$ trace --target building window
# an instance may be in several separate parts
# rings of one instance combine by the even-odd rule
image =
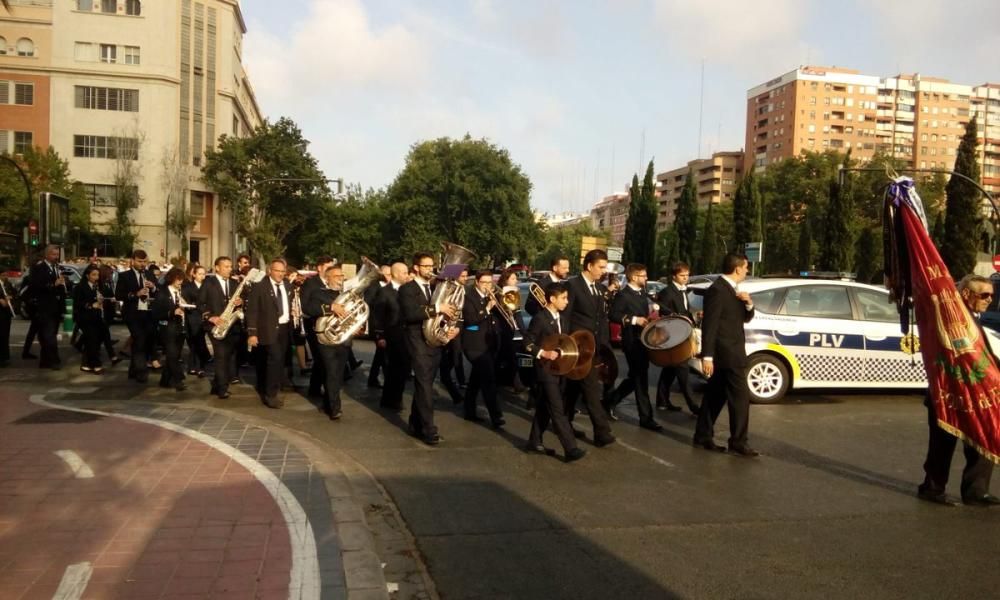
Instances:
[[[0,55],[6,55],[7,53],[7,45],[6,40],[4,37],[0,36]]]
[[[126,14],[132,16],[141,16],[141,0],[126,0]]]
[[[27,57],[33,57],[35,54],[34,45],[31,39],[27,38],[20,38],[17,42],[16,46],[17,54],[18,56]]]
[[[14,154],[23,154],[33,146],[33,136],[32,132],[22,132],[14,131]]]
[[[112,64],[117,62],[117,46],[108,44],[100,44],[100,61],[106,63]]]
[[[84,42],[76,42],[74,52],[75,60],[83,62],[97,62],[97,56],[95,52],[95,44]]]
[[[89,12],[92,11],[92,0],[75,0],[76,10],[81,11],[85,11]]]
[[[106,136],[74,135],[74,156],[85,158],[103,158],[114,159],[121,158],[131,160],[138,160],[138,140],[134,138],[122,138]]]
[[[139,106],[139,91],[127,89],[84,86],[75,86],[75,104],[76,108],[130,112],[138,112]]]
[[[205,194],[198,192],[191,192],[190,199],[190,206],[189,211],[191,216],[194,217],[201,218],[205,216]]]
[[[124,64],[129,65],[140,65],[140,48],[136,46],[124,46]]]
[[[101,12],[113,14],[117,13],[117,0],[101,0]]]
[[[33,84],[29,83],[15,83],[15,104],[20,105],[33,105]]]
[[[84,190],[94,207],[112,207],[116,206],[119,193],[119,186],[102,184],[83,184]],[[137,186],[130,186],[129,196],[133,198],[138,197],[138,190]]]

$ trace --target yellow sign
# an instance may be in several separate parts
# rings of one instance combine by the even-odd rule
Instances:
[[[607,250],[607,238],[592,236],[581,236],[581,243],[580,260],[582,261],[586,254],[591,250],[598,249]]]
[[[907,354],[914,354],[920,351],[920,345],[919,338],[912,334],[908,334],[901,338],[900,345],[901,351]]]

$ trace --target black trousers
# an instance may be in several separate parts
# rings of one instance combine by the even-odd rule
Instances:
[[[197,330],[189,333],[186,340],[190,351],[190,359],[191,367],[200,370],[204,370],[208,363],[211,356],[208,349],[204,331],[200,327]]]
[[[153,325],[148,311],[136,311],[125,320],[132,339],[132,343],[130,365],[128,373],[129,377],[142,381],[148,377],[148,362],[150,358],[153,346]]]
[[[30,316],[30,323],[26,335],[22,349],[22,358],[29,353],[38,333],[38,318],[33,312]]]
[[[588,412],[594,432],[594,441],[608,441],[612,436],[608,415],[602,403],[603,385],[599,379],[597,371],[592,369],[588,375],[580,381],[567,381],[566,402],[564,413],[570,422],[574,414],[577,400],[582,396]]]
[[[320,356],[326,372],[324,403],[324,409],[328,415],[332,416],[341,412],[342,406],[340,392],[343,384],[345,369],[350,353],[350,346],[338,345],[326,345],[320,344]]]
[[[0,363],[5,363],[10,361],[10,331],[12,320],[9,310],[4,307],[0,307]]]
[[[287,350],[290,343],[290,324],[278,325],[275,341],[271,344],[258,346],[258,351],[262,369],[258,372],[263,376],[262,381],[258,381],[258,391],[266,404],[271,404],[276,401],[284,378],[284,362]]]
[[[423,341],[422,336],[418,330],[417,335],[421,335],[420,340],[415,340],[413,335],[407,335],[406,340],[414,375],[414,389],[409,420],[409,424],[414,434],[426,438],[432,437],[438,433],[438,429],[434,422],[433,397],[433,382],[439,367],[441,352],[440,348],[430,346]]]
[[[380,371],[384,370],[385,364],[385,349],[377,346],[376,347],[374,355],[370,369],[368,379],[368,384],[373,386],[377,384]]]
[[[929,402],[925,402],[928,410],[928,423],[929,431],[928,450],[924,464],[925,478],[923,484],[919,487],[920,491],[935,494],[944,493],[948,482],[952,458],[958,441],[956,437],[944,430],[938,425],[935,413]],[[966,462],[962,475],[961,493],[963,500],[988,494],[993,468],[992,462],[982,456],[971,446],[963,443],[963,451]]]
[[[632,347],[626,348],[625,355],[629,370],[628,375],[616,389],[613,398],[615,402],[619,402],[630,394],[635,394],[640,423],[648,423],[654,421],[648,390],[649,386],[649,362],[644,347],[635,348],[633,343]]]
[[[472,369],[471,375],[464,398],[464,411],[466,419],[476,417],[476,397],[481,393],[491,421],[495,422],[503,417],[497,398],[497,386],[495,368],[495,356],[490,353],[484,353],[476,357],[469,357]]]
[[[239,338],[236,332],[231,330],[223,340],[212,338],[212,343],[214,355],[213,370],[213,381],[210,393],[221,395],[227,393],[230,382],[235,378],[237,371],[236,364],[235,347]]]
[[[410,360],[405,341],[401,339],[392,338],[386,339],[385,358],[385,381],[381,395],[380,406],[398,411],[403,407],[402,398],[406,380],[411,370]]]
[[[322,388],[326,378],[325,369],[320,354],[320,345],[313,329],[315,321],[311,321],[306,323],[307,335],[307,341],[313,361],[311,371],[309,383],[308,394],[312,396],[318,396],[322,394]]]
[[[699,413],[694,438],[695,443],[712,441],[714,436],[714,425],[724,405],[728,406],[730,426],[730,436],[728,443],[731,448],[739,448],[747,445],[749,413],[749,392],[747,388],[745,368],[716,368],[707,385],[701,411]]]
[[[185,372],[182,354],[185,337],[183,331],[166,327],[160,327],[160,339],[165,351],[165,357],[159,384],[165,387],[175,387],[180,386],[185,378]]]
[[[678,382],[679,387],[687,405],[692,411],[700,405],[694,402],[690,383],[690,373],[687,364],[682,365],[673,367],[663,367],[658,380],[656,401],[658,406],[665,406],[671,404],[670,399],[670,388],[675,378]]]
[[[563,394],[565,384],[562,378],[554,378],[542,375],[537,377],[535,385],[536,403],[532,425],[528,440],[530,446],[542,445],[544,432],[550,427],[557,437],[563,448],[565,454],[577,447],[575,438],[569,420],[564,411],[565,404]]]
[[[61,361],[58,349],[58,330],[61,320],[54,316],[42,315],[35,318],[38,337],[40,348],[40,356],[39,365],[42,369],[60,365]]]
[[[95,319],[81,319],[78,323],[81,329],[81,339],[83,347],[83,356],[81,360],[81,366],[92,368],[97,368],[102,366],[100,355],[101,345],[104,338],[104,326],[102,320],[94,318]]]
[[[466,385],[466,380],[464,368],[464,361],[459,336],[447,344],[441,349],[440,370],[440,377],[442,383],[448,391],[452,399],[456,404],[462,401],[463,396],[458,384]],[[454,371],[455,378],[451,377]]]

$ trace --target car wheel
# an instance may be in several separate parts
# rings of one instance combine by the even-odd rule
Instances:
[[[779,358],[768,354],[758,354],[751,357],[746,376],[752,404],[769,404],[778,402],[783,398],[791,383],[788,368]]]

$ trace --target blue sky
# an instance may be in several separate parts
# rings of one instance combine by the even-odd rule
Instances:
[[[326,175],[374,188],[390,185],[413,143],[444,136],[486,138],[507,150],[533,182],[532,206],[545,212],[587,211],[596,199],[619,190],[653,158],[657,173],[674,168],[698,156],[743,147],[746,90],[801,64],[836,65],[883,77],[910,71],[968,84],[1000,81],[1000,3],[996,0],[771,0],[743,1],[627,0],[553,1],[487,0],[416,2],[381,0],[241,0],[248,30],[243,57],[266,117],[289,116],[300,125]],[[699,94],[704,62],[704,115],[699,139]]]

